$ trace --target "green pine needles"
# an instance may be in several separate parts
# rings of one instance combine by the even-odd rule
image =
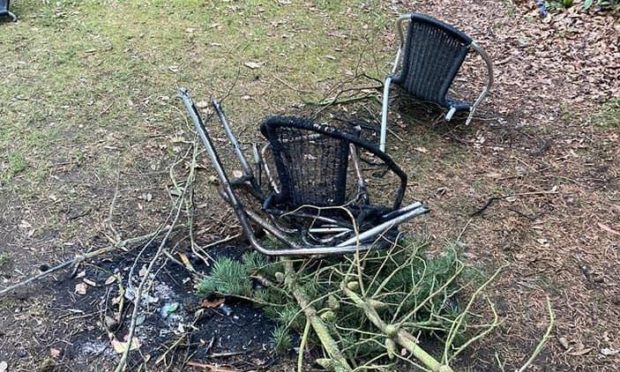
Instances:
[[[206,296],[212,293],[250,298],[262,307],[268,316],[276,320],[278,325],[272,334],[275,350],[286,351],[292,347],[291,331],[303,334],[308,315],[296,300],[301,296],[306,299],[328,331],[341,353],[356,369],[393,368],[403,361],[419,366],[416,353],[404,358],[399,354],[404,345],[397,347],[396,343],[413,335],[436,346],[428,363],[422,359],[423,366],[436,365],[447,366],[464,348],[493,329],[498,323],[496,314],[493,321],[485,323],[480,316],[471,317],[471,307],[480,292],[489,282],[479,271],[466,267],[459,257],[459,246],[455,244],[447,247],[442,254],[432,255],[426,251],[429,244],[425,241],[404,241],[387,250],[376,250],[358,254],[327,258],[313,258],[288,261],[289,269],[285,271],[283,261],[270,262],[267,258],[255,252],[246,253],[239,262],[225,257],[217,260],[210,275],[198,285],[198,291]],[[321,340],[312,332],[306,332],[308,344],[321,345]],[[494,315],[494,307],[489,303]]]

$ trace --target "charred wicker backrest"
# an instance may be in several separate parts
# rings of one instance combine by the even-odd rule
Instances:
[[[346,193],[346,184],[349,150],[347,141],[343,138],[334,137],[312,130],[313,125],[310,121],[300,118],[275,117],[267,120],[260,129],[270,143],[282,190],[279,196],[280,201],[292,207],[296,207],[305,204],[320,206],[344,205]]]
[[[407,180],[407,176],[390,157],[374,146],[351,134],[326,126],[316,124],[307,119],[295,117],[270,117],[261,126],[261,131],[270,144],[281,187],[277,202],[283,204],[292,209],[307,204],[321,207],[342,205],[346,202],[348,161],[350,144],[369,152],[382,160],[402,180],[393,207],[398,208],[402,201]]]
[[[469,50],[472,39],[465,34],[453,27],[428,16],[414,13],[411,17],[411,21],[407,33],[401,74],[394,79],[394,83],[398,84],[418,99],[437,103],[444,106],[448,106],[446,99],[447,93],[452,83]]]

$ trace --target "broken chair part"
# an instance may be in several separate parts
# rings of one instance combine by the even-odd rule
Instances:
[[[396,238],[398,224],[429,211],[419,202],[401,207],[407,183],[407,176],[393,160],[375,146],[362,140],[354,133],[344,132],[332,127],[317,124],[307,119],[292,117],[270,117],[261,126],[261,132],[268,143],[259,151],[258,145],[253,147],[253,161],[252,166],[245,156],[219,103],[213,99],[212,103],[242,169],[242,175],[235,180],[230,179],[198,110],[186,90],[181,88],[180,95],[203,143],[220,182],[220,194],[233,209],[248,240],[255,249],[267,255],[316,255],[339,254],[366,250]],[[362,176],[359,156],[361,152],[381,161],[384,167],[395,174],[399,181],[390,206],[371,205],[366,184]],[[256,238],[256,226],[279,242],[278,248],[268,247]],[[239,196],[242,191],[249,197],[249,202]]]

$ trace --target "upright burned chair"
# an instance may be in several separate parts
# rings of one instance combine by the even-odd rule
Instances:
[[[455,113],[461,111],[469,111],[466,125],[470,122],[477,107],[489,92],[493,82],[493,68],[491,60],[484,50],[473,41],[469,36],[450,25],[446,24],[426,15],[415,13],[399,16],[397,23],[397,28],[400,44],[391,72],[385,80],[383,97],[380,145],[381,150],[385,152],[390,87],[392,83],[396,84],[416,99],[438,105],[448,110],[445,118],[449,122]],[[449,97],[448,92],[467,55],[471,51],[477,52],[485,62],[487,70],[487,78],[486,85],[473,103],[462,101]],[[410,22],[405,39],[403,32],[403,24],[406,20]],[[399,66],[401,67],[397,76],[396,74]]]
[[[0,18],[7,17],[11,17],[12,21],[16,21],[17,17],[10,10],[10,0],[0,0]]]
[[[389,156],[352,134],[296,117],[271,117],[261,125],[261,131],[268,143],[261,150],[255,145],[253,166],[245,157],[219,104],[214,99],[212,103],[243,169],[243,175],[232,181],[223,166],[213,142],[188,92],[182,88],[180,95],[203,143],[219,179],[221,187],[220,194],[233,209],[248,240],[255,249],[267,255],[314,255],[337,254],[367,250],[396,237],[398,224],[429,211],[419,201],[401,208],[408,177]],[[363,179],[358,156],[360,152],[379,160],[391,171],[400,180],[391,206],[379,206],[371,204],[366,184]],[[281,248],[266,247],[256,236],[255,226],[265,231],[281,243]],[[254,205],[243,202],[238,193],[246,191]],[[353,172],[356,179],[355,183],[347,182]]]

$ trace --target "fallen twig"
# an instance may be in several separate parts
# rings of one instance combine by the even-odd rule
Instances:
[[[131,345],[135,332],[142,293],[153,269],[156,263],[163,254],[165,250],[165,246],[172,230],[168,230],[161,242],[154,256],[151,260],[139,284],[134,296],[134,305],[131,317],[127,339],[129,344],[122,355],[120,360],[114,372],[120,372],[125,368],[129,353],[131,350]],[[176,203],[176,212],[171,224],[172,227],[176,226],[181,214],[187,193],[188,188],[192,188],[190,183],[194,178],[195,168],[192,166],[186,180],[184,187],[181,188],[182,191]],[[176,189],[180,189],[176,181],[173,172],[174,166],[180,163],[182,160],[172,165],[169,172],[172,181]],[[193,153],[192,164],[195,164],[195,158],[198,153],[195,149],[197,145],[195,140],[192,145]],[[135,263],[129,271],[128,283],[131,283],[131,279],[135,268]],[[143,253],[146,247],[138,254],[136,261]]]
[[[525,371],[543,349],[550,336],[550,334],[554,326],[555,322],[555,316],[551,304],[549,297],[547,297],[547,307],[549,318],[549,324],[547,329],[543,337],[539,343],[530,357],[522,367],[517,370],[517,372],[521,372]]]
[[[305,349],[308,338],[309,332],[311,326],[311,322],[307,318],[306,321],[299,348],[298,356],[297,367],[298,372],[303,372],[303,365]]]
[[[236,369],[230,369],[226,367],[222,367],[215,365],[201,363],[190,361],[186,363],[188,364],[187,365],[192,367],[207,370],[214,372],[238,372],[238,370]]]
[[[519,193],[508,195],[495,196],[488,199],[486,203],[480,208],[474,212],[469,215],[469,217],[473,217],[482,214],[494,201],[499,200],[505,199],[511,197],[527,196],[538,195],[559,194],[561,192],[556,191],[555,188],[551,190],[546,190],[530,192]]]

